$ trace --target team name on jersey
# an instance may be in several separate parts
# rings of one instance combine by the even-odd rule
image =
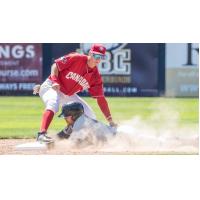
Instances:
[[[69,72],[66,76],[67,79],[71,79],[75,81],[80,85],[82,86],[83,90],[85,90],[89,88],[89,84],[87,80],[83,77],[78,74],[73,72]]]

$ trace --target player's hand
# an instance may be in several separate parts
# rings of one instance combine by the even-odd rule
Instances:
[[[116,128],[118,126],[115,122],[111,121],[110,120],[109,124],[111,127],[115,127]]]
[[[40,89],[40,85],[38,84],[39,85],[35,85],[33,88],[33,93],[34,95],[38,94]]]
[[[54,83],[52,86],[52,89],[56,90],[54,91],[59,91],[60,89],[60,85],[58,83]]]

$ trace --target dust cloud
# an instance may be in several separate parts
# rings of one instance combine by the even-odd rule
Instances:
[[[147,119],[143,119],[139,116],[133,116],[130,120],[121,122],[117,129],[117,134],[112,137],[108,136],[106,142],[98,141],[95,139],[90,137],[90,141],[85,141],[82,145],[78,145],[69,140],[57,142],[56,148],[66,149],[66,151],[76,153],[95,153],[130,154],[198,154],[199,150],[198,124],[192,125],[188,123],[182,124],[179,123],[180,119],[179,113],[175,106],[155,102],[152,106],[154,109],[156,103],[156,109],[151,116]]]

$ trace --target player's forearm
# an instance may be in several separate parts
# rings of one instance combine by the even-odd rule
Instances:
[[[108,122],[112,121],[112,117],[110,111],[107,101],[105,98],[106,97],[98,97],[97,100],[97,102],[101,110]]]
[[[54,63],[51,68],[51,76],[58,76],[58,67],[57,69],[56,63]]]
[[[58,76],[59,72],[57,67],[55,63],[54,63],[51,68],[51,80],[55,83],[59,84],[59,81]]]

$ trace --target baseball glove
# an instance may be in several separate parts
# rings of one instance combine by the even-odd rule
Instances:
[[[33,94],[35,95],[39,93],[40,87],[41,85],[39,83],[37,86],[36,84],[33,88]]]

